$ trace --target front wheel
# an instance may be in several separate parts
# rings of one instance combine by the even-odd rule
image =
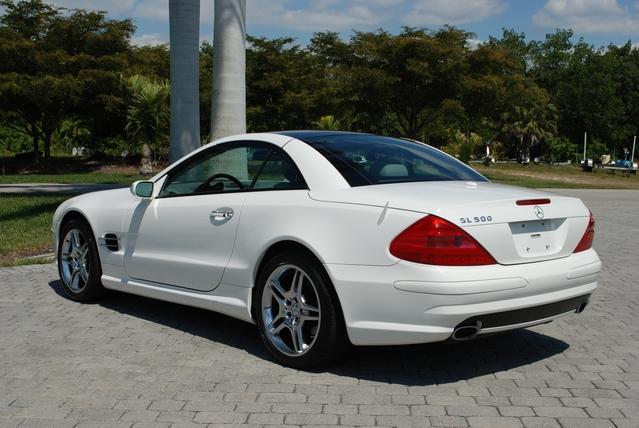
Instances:
[[[59,274],[65,294],[73,300],[83,302],[94,300],[101,296],[104,290],[100,280],[102,274],[97,247],[91,230],[87,223],[78,219],[74,219],[64,224],[60,232],[60,239],[57,250],[57,261]]]
[[[282,254],[274,257],[266,263],[258,279],[255,297],[255,311],[257,324],[263,341],[273,356],[282,363],[297,368],[303,368],[328,363],[341,355],[347,347],[337,300],[333,295],[330,281],[320,265],[300,255]]]

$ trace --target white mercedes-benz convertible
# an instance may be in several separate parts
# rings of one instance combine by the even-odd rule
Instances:
[[[332,360],[351,344],[357,345],[413,344],[449,340],[467,340],[482,335],[549,322],[559,316],[583,310],[596,286],[601,263],[592,247],[595,219],[579,199],[492,183],[472,169],[444,153],[420,142],[356,133],[315,131],[287,132],[239,135],[212,142],[178,161],[149,180],[135,182],[130,188],[84,194],[64,202],[54,214],[53,232],[59,272],[65,292],[72,300],[85,301],[96,299],[106,288],[212,310],[255,323],[268,350],[281,362],[296,367],[307,367]]]

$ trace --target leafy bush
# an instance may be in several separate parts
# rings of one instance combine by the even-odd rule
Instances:
[[[97,149],[98,154],[110,159],[120,159],[126,157],[135,151],[131,146],[129,142],[122,138],[118,137],[112,137],[101,140],[98,144]]]
[[[91,130],[80,120],[71,118],[62,120],[60,126],[54,134],[54,146],[59,150],[67,154],[71,154],[74,147],[83,147],[88,148],[91,144]]]
[[[0,124],[0,156],[11,156],[18,153],[32,150],[32,142],[30,137],[24,133],[10,126]]]
[[[455,130],[450,132],[448,144],[442,147],[443,151],[457,158],[464,163],[468,163],[474,155],[477,155],[480,150],[484,146],[481,137],[476,134],[472,133],[469,136],[459,130]]]
[[[587,147],[587,158],[595,160],[599,160],[602,155],[610,153],[610,151],[605,144],[598,139],[594,138],[593,140],[588,142]]]
[[[507,154],[505,145],[502,142],[498,141],[492,141],[490,148],[490,152],[492,157],[497,161],[507,160]]]
[[[563,162],[567,161],[572,160],[573,156],[577,151],[577,146],[572,142],[568,139],[563,137],[553,137],[546,140],[547,150],[547,154],[552,162]]]

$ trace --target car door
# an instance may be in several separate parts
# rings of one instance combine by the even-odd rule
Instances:
[[[219,284],[234,247],[236,233],[247,192],[251,190],[254,179],[271,150],[269,145],[252,142],[233,143],[215,146],[188,159],[169,172],[157,196],[150,201],[142,201],[130,220],[124,259],[125,267],[129,278],[201,291],[211,291]]]

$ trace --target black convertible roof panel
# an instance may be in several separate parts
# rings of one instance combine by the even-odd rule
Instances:
[[[292,130],[288,131],[279,131],[273,133],[283,135],[298,139],[303,141],[307,138],[313,138],[327,136],[345,135],[352,134],[358,134],[362,135],[363,133],[350,132],[344,131],[337,131],[315,130]]]

